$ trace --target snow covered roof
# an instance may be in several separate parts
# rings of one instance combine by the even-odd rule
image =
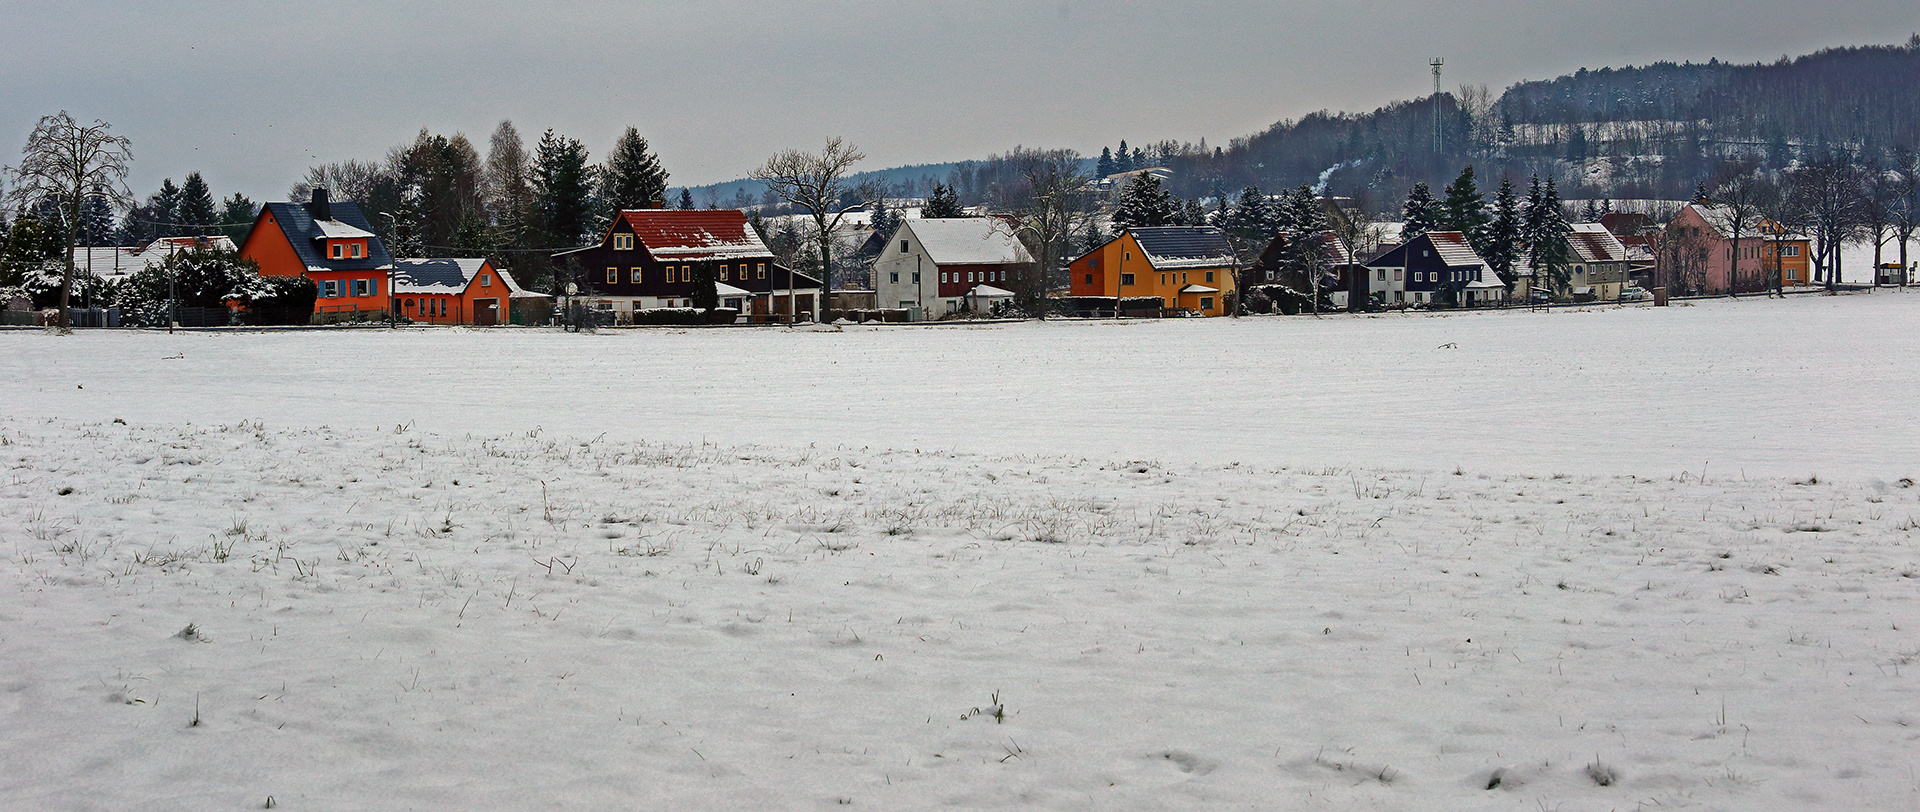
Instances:
[[[1424,235],[1431,241],[1438,256],[1449,266],[1461,266],[1486,265],[1485,261],[1476,253],[1462,233],[1455,231],[1435,231]]]
[[[996,218],[943,218],[912,220],[902,223],[901,230],[909,233],[920,249],[936,264],[1012,264],[1032,262],[1032,257],[1003,221]]]
[[[1221,267],[1238,265],[1238,261],[1225,235],[1220,229],[1212,227],[1173,226],[1129,228],[1127,231],[1141,247],[1151,265],[1158,270],[1206,267]]]
[[[1216,293],[1220,292],[1218,288],[1211,287],[1198,284],[1189,284],[1180,289],[1180,293],[1185,294],[1197,294]]]
[[[716,295],[720,297],[745,297],[755,295],[751,292],[725,283],[715,282]]]
[[[488,262],[483,258],[436,258],[432,259],[399,259],[394,262],[394,291],[401,294],[458,293],[465,290],[474,277]]]
[[[1600,223],[1579,223],[1570,225],[1567,241],[1573,252],[1575,261],[1589,263],[1620,262],[1627,260],[1626,247]]]
[[[314,226],[316,232],[311,239],[358,239],[374,237],[373,233],[337,220],[314,220]]]
[[[618,216],[631,227],[639,243],[656,259],[682,261],[751,258],[771,259],[772,255],[741,211],[733,209],[702,210],[637,209],[621,211]]]
[[[974,298],[1009,298],[1016,295],[1011,291],[994,286],[985,284],[979,284],[969,290],[966,296]]]
[[[80,247],[72,249],[75,270],[90,270],[96,277],[109,278],[129,275],[160,264],[171,255],[197,249],[234,252],[237,248],[231,238],[223,235],[205,236],[194,235],[156,238],[141,249],[110,247]]]

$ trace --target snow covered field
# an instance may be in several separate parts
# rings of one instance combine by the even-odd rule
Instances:
[[[640,808],[740,808],[1910,809],[1920,804],[1920,494],[1920,437],[1910,406],[1920,388],[1920,292],[1537,313],[878,328],[843,332],[442,330],[248,334],[0,333],[0,719],[0,808],[81,809]]]

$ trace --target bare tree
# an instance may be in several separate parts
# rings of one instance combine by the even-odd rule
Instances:
[[[1846,154],[1837,154],[1822,157],[1789,174],[1789,197],[1797,219],[1813,239],[1816,278],[1823,280],[1830,289],[1842,281],[1839,259],[1841,244],[1854,236],[1862,221],[1862,171]]]
[[[1873,248],[1873,266],[1869,281],[1871,285],[1878,287],[1884,247],[1895,228],[1896,210],[1902,179],[1897,172],[1872,167],[1863,175],[1860,206],[1860,232],[1871,240]]]
[[[66,222],[66,247],[60,299],[59,330],[68,331],[73,268],[73,249],[82,230],[78,227],[87,196],[105,196],[112,204],[132,206],[132,194],[125,181],[131,159],[130,139],[110,134],[110,124],[97,120],[89,126],[78,123],[65,111],[40,118],[25,147],[21,163],[9,172],[15,185],[8,197],[21,207],[47,204],[58,205]]]
[[[1755,231],[1762,217],[1760,212],[1758,183],[1751,165],[1742,164],[1731,167],[1728,173],[1711,191],[1710,205],[1701,207],[1701,212],[1715,227],[1730,238],[1730,257],[1727,295],[1737,295],[1741,287],[1741,262],[1744,258],[1742,242]]]
[[[1035,261],[1018,293],[1024,309],[1038,318],[1045,318],[1046,293],[1053,276],[1070,252],[1072,239],[1082,232],[1092,216],[1088,186],[1090,178],[1082,171],[1080,155],[1072,149],[1045,150],[1017,148],[1008,156],[1019,173],[1020,184],[999,202],[1010,218],[1014,232],[1025,244]]]
[[[1899,258],[1902,269],[1901,280],[1902,287],[1907,286],[1911,271],[1908,255],[1908,245],[1916,230],[1920,228],[1920,157],[1907,149],[1895,150],[1893,171],[1896,178],[1892,210],[1892,230],[1899,247]]]
[[[774,155],[761,167],[750,173],[749,177],[764,182],[773,193],[794,206],[806,209],[815,222],[817,247],[820,259],[822,290],[819,306],[823,309],[830,304],[832,285],[832,234],[846,212],[858,207],[859,203],[834,210],[847,190],[846,179],[850,166],[866,157],[857,147],[837,136],[828,139],[822,151],[816,154],[787,150]]]

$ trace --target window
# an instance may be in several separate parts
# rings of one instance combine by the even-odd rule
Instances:
[[[1786,257],[1796,257],[1800,256],[1800,246],[1796,245],[1787,245],[1781,247],[1781,256]]]
[[[920,273],[916,271],[912,275],[912,280],[913,284],[918,285],[921,281],[921,277]]]
[[[1123,261],[1130,261],[1131,258],[1130,251],[1123,251]]]
[[[976,277],[977,273],[970,270],[967,274],[967,283],[973,283],[977,281]]]
[[[345,257],[345,248],[344,244],[338,242],[330,243],[330,258],[335,259],[341,259]]]
[[[1393,270],[1393,281],[1397,282],[1402,281],[1402,277],[1403,269],[1397,268]]]
[[[362,258],[364,246],[362,243],[357,242],[350,244],[350,254],[351,258]]]
[[[664,267],[665,273],[665,282],[670,284],[674,282],[676,277],[675,267],[670,265]]]
[[[606,275],[605,282],[608,284],[615,284],[618,280],[617,268],[611,267],[606,268]]]
[[[719,281],[726,282],[729,278],[729,265],[723,263],[719,267]]]
[[[333,298],[338,296],[337,281],[325,280],[320,283],[320,296],[324,298]]]
[[[898,272],[890,272],[889,277],[890,283],[895,284],[899,284],[899,276]]]
[[[901,253],[907,253],[909,250],[909,241],[904,239],[900,241],[900,249]]]
[[[634,235],[630,233],[621,233],[613,235],[613,246],[614,250],[632,250],[634,242]]]
[[[1404,295],[1405,291],[1397,290],[1394,293],[1394,301],[1397,303],[1401,303],[1405,301]]]
[[[1094,284],[1093,275],[1089,273],[1084,275],[1084,284],[1089,285]]]
[[[1425,281],[1425,273],[1418,271],[1413,272],[1413,277],[1412,281],[1419,283]]]
[[[362,279],[355,279],[351,281],[352,296],[358,297],[362,297],[370,295],[368,291],[368,280]]]
[[[1796,282],[1798,279],[1798,274],[1797,269],[1785,269],[1783,272],[1783,280],[1787,282]]]
[[[1135,284],[1135,275],[1130,273],[1122,273],[1120,276],[1120,286],[1131,286]]]
[[[1205,281],[1208,283],[1215,283],[1215,272],[1211,271],[1207,271],[1205,277]]]
[[[692,281],[691,270],[691,265],[682,265],[680,268],[680,282],[684,283]]]
[[[1203,311],[1211,311],[1214,307],[1214,299],[1211,297],[1202,297],[1200,301],[1200,309]]]
[[[762,279],[766,278],[766,263],[759,263],[757,266],[757,278]],[[915,281],[918,282],[917,275]]]
[[[1185,271],[1180,274],[1180,280],[1181,284],[1187,284],[1188,280],[1188,275]]]
[[[1387,281],[1387,270],[1383,268],[1378,270],[1378,281]]]
[[[491,286],[490,274],[482,273],[480,276],[480,280],[482,288]]]

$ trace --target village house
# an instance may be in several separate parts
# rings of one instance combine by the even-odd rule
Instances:
[[[263,276],[304,276],[314,281],[318,290],[314,313],[315,322],[376,319],[389,315],[388,280],[394,261],[356,203],[346,201],[332,202],[326,188],[316,188],[307,204],[280,202],[265,204],[240,247],[240,255],[257,263]]]
[[[394,292],[400,315],[414,322],[484,326],[543,323],[551,298],[545,294],[522,290],[507,270],[495,268],[489,260],[482,258],[401,259],[394,262]]]
[[[616,322],[630,323],[636,311],[660,308],[696,307],[696,280],[711,276],[720,307],[736,309],[756,320],[818,319],[820,281],[779,265],[743,213],[735,209],[713,210],[636,209],[619,211],[597,245],[552,254],[557,278],[573,280],[573,295],[613,314]]]
[[[1180,310],[1208,317],[1229,314],[1239,262],[1223,231],[1213,227],[1170,226],[1130,228],[1069,264],[1072,297],[1158,298],[1166,310]]]
[[[875,304],[884,307],[909,309],[914,320],[938,318],[964,312],[985,315],[994,303],[1011,299],[1014,280],[1035,261],[1006,223],[996,217],[906,220],[896,228],[874,261]]]
[[[1368,263],[1370,294],[1382,304],[1453,304],[1472,306],[1496,304],[1506,299],[1506,287],[1474,250],[1460,231],[1436,231],[1419,235]]]
[[[1731,292],[1755,292],[1779,287],[1807,285],[1812,281],[1811,241],[1768,219],[1750,214],[1741,230],[1737,259],[1732,235],[1733,210],[1728,207],[1695,202],[1683,207],[1669,222],[1658,239],[1656,279],[1676,293],[1725,294]]]
[[[1350,301],[1364,301],[1367,296],[1367,269],[1356,262],[1354,255],[1345,242],[1332,232],[1320,234],[1321,249],[1319,291],[1336,308],[1346,308]],[[1289,248],[1295,238],[1293,234],[1281,231],[1268,243],[1240,280],[1242,286],[1249,289],[1256,286],[1279,284],[1303,294],[1313,294],[1311,282],[1296,271],[1287,270]],[[1356,295],[1353,288],[1356,283],[1360,286]]]
[[[1600,223],[1570,224],[1566,239],[1569,250],[1567,255],[1571,266],[1571,294],[1576,300],[1617,301],[1628,282],[1630,259],[1626,246]]]
[[[122,278],[162,264],[172,255],[194,251],[234,252],[238,250],[232,239],[224,235],[192,235],[156,238],[142,247],[76,247],[72,249],[75,269],[105,280]]]

